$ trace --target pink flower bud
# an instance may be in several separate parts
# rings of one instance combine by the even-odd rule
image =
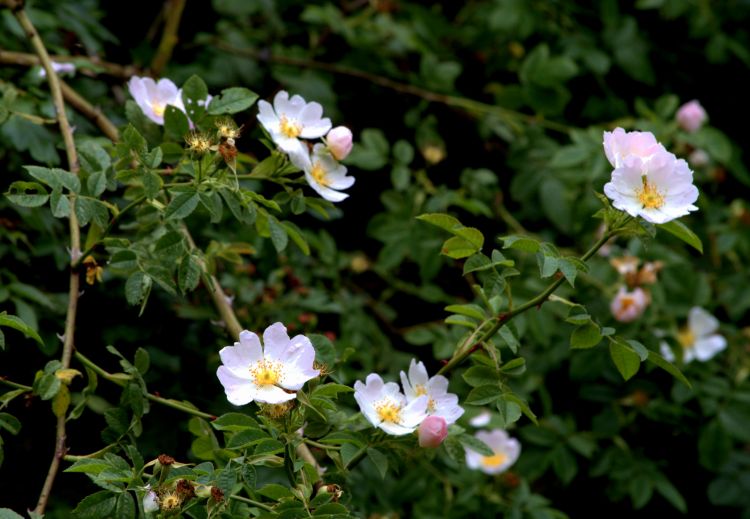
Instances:
[[[707,113],[697,100],[692,100],[680,107],[677,112],[676,117],[679,126],[686,131],[692,133],[698,130],[703,125],[707,118]]]
[[[327,146],[332,155],[338,160],[342,160],[348,156],[352,149],[353,144],[352,141],[353,138],[352,133],[347,127],[341,126],[333,128],[329,131],[326,137]]]
[[[438,448],[447,436],[448,433],[446,420],[442,417],[433,415],[426,417],[419,427],[418,431],[419,445],[426,448]]]

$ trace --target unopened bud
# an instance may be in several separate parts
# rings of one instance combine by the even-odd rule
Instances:
[[[353,143],[353,136],[351,130],[343,126],[338,126],[338,127],[331,129],[326,136],[326,143],[329,150],[336,160],[342,160],[348,156],[352,149]]]
[[[448,435],[447,425],[446,420],[442,417],[433,415],[424,419],[420,425],[418,430],[419,446],[426,448],[435,448],[439,447]]]

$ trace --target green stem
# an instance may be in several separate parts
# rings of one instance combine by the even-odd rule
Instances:
[[[485,332],[479,339],[465,343],[458,349],[450,360],[439,370],[438,374],[445,374],[461,363],[476,350],[486,341],[495,335],[500,328],[518,315],[532,308],[537,307],[545,302],[566,279],[561,275],[539,294],[525,303],[507,312],[502,312],[497,316],[497,320],[494,325]],[[591,258],[607,241],[618,234],[618,230],[627,223],[627,219],[618,229],[607,232],[585,253],[581,256],[580,260],[584,262]]]
[[[145,393],[147,399],[165,406],[196,416],[210,420],[214,420],[216,416],[199,410],[175,400],[169,399],[150,393]],[[106,371],[76,350],[75,356],[79,361],[103,378],[120,386],[124,386],[132,377],[123,373],[113,374]]]
[[[17,383],[9,380],[3,377],[0,377],[0,384],[6,385],[17,389],[20,389],[31,392],[34,389],[32,387]]]
[[[192,415],[210,420],[214,420],[216,416],[191,407],[174,400],[167,399],[147,392],[146,397],[150,400],[172,408]]]
[[[112,218],[99,239],[84,251],[80,256],[73,264],[73,268],[77,267],[96,247],[98,247],[109,234],[115,225],[125,213],[129,212],[133,208],[145,201],[147,197],[144,195],[134,200],[127,205],[116,215]]]
[[[236,495],[230,495],[229,498],[235,500],[256,506],[269,512],[273,512],[273,508],[260,502],[251,499]]]
[[[339,446],[329,445],[323,444],[307,438],[305,438],[303,442],[314,447],[326,450],[339,450],[342,448]]]

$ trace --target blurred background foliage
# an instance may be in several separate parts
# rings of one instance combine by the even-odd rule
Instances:
[[[709,163],[694,167],[701,211],[682,220],[704,240],[703,256],[662,232],[655,241],[620,241],[609,253],[665,262],[644,317],[628,325],[614,322],[608,306],[621,281],[605,258],[594,258],[590,272],[558,294],[586,304],[596,320],[657,351],[660,338],[683,326],[690,306],[703,306],[718,317],[730,347],[710,362],[684,365],[692,390],[661,371],[646,370],[624,383],[602,347],[571,351],[565,305],[550,303],[513,321],[527,369],[510,383],[539,416],[539,427],[522,417],[510,431],[523,442],[522,456],[510,472],[494,479],[441,455],[431,462],[405,463],[394,460],[384,482],[374,466],[365,462],[343,482],[345,504],[362,517],[557,517],[603,510],[608,516],[703,514],[750,517],[750,331],[748,327],[750,242],[746,126],[750,116],[750,3],[738,0],[541,1],[483,0],[426,3],[402,0],[347,0],[323,2],[218,0],[186,4],[173,54],[161,74],[180,84],[197,73],[214,93],[229,86],[246,86],[267,100],[280,88],[323,104],[330,118],[353,129],[357,143],[347,163],[357,182],[326,221],[310,210],[294,219],[312,248],[309,257],[291,245],[281,255],[251,227],[210,222],[202,208],[187,220],[201,246],[248,242],[253,254],[217,253],[215,267],[244,327],[257,331],[280,319],[293,331],[327,334],[335,346],[337,380],[348,385],[374,370],[395,377],[413,356],[426,361],[432,373],[449,357],[464,330],[444,323],[446,305],[475,300],[469,283],[462,280],[462,264],[438,254],[445,235],[413,217],[427,212],[449,212],[493,238],[509,234],[530,234],[577,255],[593,242],[599,221],[591,217],[601,206],[595,196],[611,172],[601,148],[602,130],[617,127],[653,131],[668,149],[686,158],[693,149],[706,150]],[[76,346],[103,366],[117,366],[105,346],[112,344],[129,359],[139,346],[150,353],[149,388],[217,414],[231,410],[215,375],[220,347],[228,343],[204,291],[182,297],[155,290],[142,315],[124,301],[124,279],[105,268],[103,283],[84,287]],[[119,125],[125,123],[126,82],[131,74],[152,71],[166,12],[180,2],[28,1],[28,12],[53,54],[70,56],[78,69],[67,83]],[[57,356],[65,308],[66,227],[46,211],[18,208],[4,198],[0,200],[0,309],[21,317],[45,339],[41,350],[10,330],[0,360],[1,376],[30,381],[41,364]],[[30,52],[9,10],[0,11],[0,190],[19,178],[22,164],[59,165],[61,156],[51,101],[38,67],[16,66],[6,51]],[[53,419],[38,398],[15,400],[6,408],[24,424],[19,436],[0,429],[6,452],[0,471],[0,504],[22,511],[35,501],[52,449]],[[186,419],[175,410],[152,411],[144,417],[138,445],[146,460],[166,451],[180,460],[198,461]],[[68,426],[71,453],[91,452],[101,447],[102,411],[118,402],[118,388],[101,387],[87,405],[92,410]],[[94,486],[78,474],[60,474],[48,517],[64,517]],[[543,289],[533,255],[512,252],[520,276],[513,279],[513,297],[521,301]],[[673,119],[677,106],[696,97],[706,107],[711,124],[689,135]],[[70,108],[77,138],[106,142],[93,122]],[[254,108],[239,115],[246,136],[260,136]],[[255,138],[237,144],[249,161],[267,153]],[[464,397],[469,389],[460,376],[466,365],[451,376],[452,389]],[[263,195],[271,199],[277,192],[263,184]],[[479,409],[466,405],[466,423]]]

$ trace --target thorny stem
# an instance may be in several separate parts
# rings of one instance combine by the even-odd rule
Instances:
[[[146,398],[152,401],[192,415],[211,420],[216,419],[215,415],[209,414],[175,400],[166,398],[150,393],[146,393]],[[123,373],[117,374],[113,374],[108,372],[96,364],[78,351],[75,354],[76,359],[103,378],[120,386],[123,386],[132,378],[128,375]]]
[[[565,280],[564,276],[560,276],[539,294],[523,304],[509,311],[499,313],[495,319],[495,324],[491,327],[476,340],[467,341],[458,348],[451,359],[439,370],[438,374],[445,374],[454,368],[462,362],[482,345],[486,341],[494,336],[501,327],[518,315],[532,308],[537,307],[544,303]],[[581,256],[580,260],[584,262],[591,258],[607,241],[618,234],[617,230],[611,230],[603,235],[588,251]]]
[[[73,174],[77,174],[79,169],[78,159],[71,128],[66,115],[65,104],[59,79],[52,66],[52,62],[43,41],[25,12],[23,0],[4,0],[2,4],[10,9],[27,36],[45,71],[65,147],[69,169]],[[57,418],[55,448],[48,472],[35,509],[36,513],[42,515],[45,511],[54,481],[58,471],[60,462],[66,451],[65,441],[66,436],[65,413],[61,413]],[[69,295],[65,327],[63,348],[61,358],[62,369],[69,368],[74,345],[74,336],[80,280],[78,272],[71,267],[69,281]],[[80,250],[80,231],[75,209],[76,195],[70,194],[69,230],[70,234],[71,266],[76,259],[76,252]]]
[[[102,131],[111,140],[116,142],[119,138],[119,133],[112,122],[70,87],[58,81],[58,84],[66,94],[71,105],[85,116],[97,124]],[[229,301],[215,276],[209,275],[210,284],[208,288],[214,303],[232,337],[239,337],[239,334],[243,329],[236,316]],[[102,66],[109,74],[120,77],[129,77],[133,74],[128,68],[119,65],[91,60],[93,64]],[[311,464],[321,473],[322,469],[306,445],[301,443],[297,448],[298,455]],[[0,6],[6,6],[15,12],[22,12],[23,0],[0,0]],[[24,59],[20,61],[9,61],[2,59],[8,57],[8,53],[3,51],[0,55],[0,62],[10,62],[29,66],[38,62]],[[57,80],[57,76],[51,69],[51,63],[45,49],[41,46],[47,58],[45,68],[48,77]],[[170,406],[175,402],[151,395],[151,399],[159,403]],[[195,244],[186,226],[183,230],[189,244],[194,248]],[[73,333],[67,333],[67,324],[66,323],[66,341],[70,341],[71,353]],[[55,61],[70,61],[71,57],[55,57]],[[195,414],[194,409],[179,407],[174,408]],[[71,169],[78,170],[77,156],[75,161],[71,162]],[[53,464],[57,460],[54,472],[56,473],[60,458],[55,457]],[[78,248],[73,250],[80,250],[80,234],[78,234]],[[72,273],[71,278],[75,275],[76,285],[78,282],[78,276]],[[78,287],[77,284],[75,292],[77,303]],[[49,489],[47,489],[45,504],[49,494]],[[203,412],[209,419],[214,417]],[[76,218],[72,209],[72,218]],[[40,62],[45,60],[40,56]],[[62,117],[66,118],[63,110]],[[67,135],[73,135],[69,131]]]

